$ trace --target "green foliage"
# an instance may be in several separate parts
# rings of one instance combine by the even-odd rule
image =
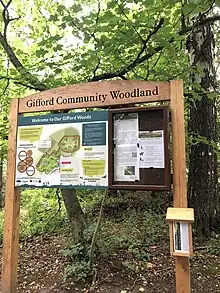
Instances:
[[[69,265],[65,268],[65,279],[69,277],[75,277],[73,278],[77,281],[83,280],[84,281],[88,278],[89,272],[89,267],[88,262],[82,260],[82,261],[74,263],[73,263]]]
[[[58,205],[56,195],[54,190],[44,189],[28,189],[21,192],[21,205],[20,228],[20,238],[32,237],[36,235],[44,234],[48,233],[61,232],[68,228],[68,220],[66,219],[66,215],[63,205],[61,208],[60,212],[58,212]],[[0,211],[0,242],[3,240],[3,235],[4,211]]]
[[[166,239],[168,233],[167,226],[164,222],[163,217],[154,213],[150,211],[146,211],[142,213],[138,213],[130,211],[124,214],[120,219],[120,222],[117,222],[112,219],[104,220],[102,225],[101,234],[98,241],[98,248],[101,254],[109,253],[114,254],[121,250],[125,250],[138,259],[148,259],[148,247],[156,243],[162,239]]]
[[[44,233],[49,233],[56,232],[63,229],[63,225],[65,227],[66,218],[64,209],[63,204],[59,213],[58,208],[57,198],[54,189],[28,189],[22,192],[21,215],[21,236],[25,237],[28,236],[38,235]]]
[[[72,243],[70,242],[66,248],[61,250],[62,255],[66,257],[68,261],[68,263],[66,267],[65,268],[65,278],[72,277],[77,281],[81,280],[85,281],[91,273],[90,270],[89,261],[90,245],[93,233],[94,233],[95,226],[91,223],[84,231],[83,239],[84,239],[83,243]]]
[[[65,256],[69,260],[69,264],[65,267],[65,278],[71,277],[75,277],[73,278],[78,281],[80,280],[84,280],[85,281],[89,274],[88,250],[82,243],[81,243],[77,243],[79,244],[70,244],[64,249],[60,251],[64,257]]]
[[[112,218],[108,219],[104,218],[102,222],[101,229],[98,236],[95,253],[95,262],[99,259],[115,257],[119,254],[124,254],[126,257],[122,264],[128,271],[137,271],[138,267],[143,267],[145,262],[150,260],[150,256],[149,247],[156,244],[160,241],[166,239],[168,244],[169,244],[167,224],[164,221],[163,216],[158,215],[150,211],[146,211],[142,214],[138,212],[132,211],[127,212],[126,210],[118,214],[120,221],[116,221]],[[73,244],[71,243],[64,249],[60,252],[68,259],[68,264],[65,269],[65,274],[66,278],[70,277],[74,277],[75,280],[85,280],[89,277],[91,273],[89,270],[89,255],[92,236],[94,232],[95,225],[92,221],[84,233],[84,243]]]
[[[3,233],[4,219],[4,212],[2,211],[0,211],[0,242],[2,242],[3,238]]]
[[[9,103],[8,99],[4,98],[2,98],[0,102],[0,155],[2,159],[7,158],[6,157],[7,151],[7,145],[8,127],[8,107]],[[3,160],[0,161],[1,164]]]
[[[212,254],[213,255],[220,256],[220,249],[219,251],[220,243],[220,235],[216,234],[215,237],[212,237],[209,242],[208,248],[208,252]]]

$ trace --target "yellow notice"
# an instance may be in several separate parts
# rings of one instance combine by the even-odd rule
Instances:
[[[105,172],[105,165],[106,161],[104,160],[82,160],[82,165],[84,173],[85,176],[92,177],[99,176],[103,176]]]
[[[20,128],[19,131],[19,140],[22,141],[31,141],[29,142],[39,141],[40,139],[40,138],[42,131],[43,127],[32,127],[28,128],[24,127],[26,128]]]

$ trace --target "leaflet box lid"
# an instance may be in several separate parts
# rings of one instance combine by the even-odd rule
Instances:
[[[167,211],[166,220],[170,222],[184,222],[193,223],[194,221],[194,209],[190,208],[168,208]]]

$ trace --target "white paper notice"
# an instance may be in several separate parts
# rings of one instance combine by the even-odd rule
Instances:
[[[189,236],[188,227],[188,223],[180,222],[176,222],[173,224],[174,232],[174,246],[176,251],[188,252],[189,250],[189,241],[188,234]]]
[[[115,115],[114,124],[114,143],[116,146],[119,145],[136,145],[137,147],[138,131],[138,114],[136,113],[131,113],[127,114],[121,114]]]
[[[164,134],[163,130],[158,130],[154,131],[140,131],[139,134],[139,167],[142,168],[164,168],[165,163],[164,162]]]
[[[134,181],[139,180],[139,171],[138,160],[137,155],[138,157],[137,146],[135,145],[123,145],[125,146],[116,147],[114,151],[114,167],[115,165],[114,174],[114,180],[119,181]]]
[[[138,140],[138,113],[129,113],[127,114],[123,114],[115,115],[114,124],[114,147],[115,145],[114,152],[114,181],[134,181],[139,180],[139,156],[137,144]]]

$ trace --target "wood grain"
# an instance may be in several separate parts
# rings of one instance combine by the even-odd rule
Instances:
[[[20,99],[19,108],[19,113],[37,112],[59,110],[83,108],[100,107],[107,107],[116,105],[140,103],[158,101],[170,100],[170,87],[168,82],[154,82],[130,80],[124,81],[119,80],[117,81],[113,81],[95,82],[76,84],[45,91]],[[43,104],[47,101],[48,105],[38,105],[34,107],[30,105],[37,102],[39,99]],[[113,99],[111,94],[114,90],[119,95],[117,99]],[[94,96],[89,102],[84,101],[84,97],[89,97]],[[141,96],[141,91],[147,91],[148,96]],[[58,103],[69,101],[73,103],[59,104]],[[131,97],[135,95],[136,93],[136,97]]]
[[[189,248],[190,256],[194,255],[193,254],[193,247],[192,232],[192,225],[193,224],[189,225],[189,232],[188,230],[189,236]]]
[[[17,268],[18,256],[19,234],[20,203],[20,190],[17,188],[15,188],[16,156],[16,145],[17,127],[18,107],[19,99],[12,99],[10,106],[9,126],[8,145],[8,157],[7,172],[6,189],[5,208],[4,231],[3,247],[2,272],[2,293],[14,293],[18,290],[16,288],[17,282]]]
[[[187,201],[186,178],[186,167],[185,144],[185,138],[184,115],[184,105],[183,90],[183,86],[182,81],[175,80],[170,82],[171,86],[171,116],[172,120],[173,154],[173,177],[174,199],[174,207],[183,208],[187,208]]]
[[[172,140],[173,154],[172,152],[173,160],[173,178],[174,200],[174,207],[181,208],[187,208],[186,176],[186,169],[185,146],[185,138],[184,115],[184,108],[183,87],[183,82],[179,80],[175,80],[170,82],[171,90],[170,88],[171,98],[171,108],[172,128],[173,142]],[[176,293],[191,293],[190,278],[190,271],[189,258],[181,256],[176,256]]]
[[[171,222],[169,222],[169,228],[170,242],[170,254],[173,255],[174,251],[174,242],[173,227],[173,223]]]
[[[190,223],[194,222],[194,209],[190,208],[168,208],[167,213],[166,219],[169,221],[175,222],[177,221],[186,222],[190,222]]]

